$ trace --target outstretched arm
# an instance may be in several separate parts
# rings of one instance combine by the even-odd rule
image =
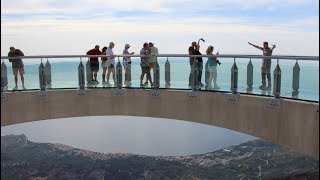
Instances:
[[[248,43],[248,44],[258,49],[263,50],[263,48],[259,46],[253,44],[249,42]]]
[[[199,51],[200,47],[199,45],[200,41],[200,39],[199,39],[197,44],[195,48],[195,50]]]
[[[274,45],[273,43],[271,51],[273,51],[276,47],[275,43]]]

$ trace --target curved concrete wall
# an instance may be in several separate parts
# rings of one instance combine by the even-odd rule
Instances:
[[[239,95],[236,103],[227,102],[227,94],[215,92],[200,92],[198,98],[188,98],[188,91],[168,90],[160,90],[160,97],[155,97],[151,95],[151,90],[131,89],[125,89],[122,96],[115,95],[113,89],[92,89],[86,91],[86,95],[82,96],[77,96],[77,90],[56,90],[48,91],[48,97],[38,97],[38,91],[31,91],[12,93],[6,93],[7,100],[1,100],[1,126],[40,120],[70,117],[89,116],[120,115],[155,117],[183,120],[217,126],[233,130],[251,135],[268,140],[274,143],[283,145],[310,156],[319,160],[319,114],[315,109],[315,104],[307,102],[281,99],[279,108],[272,108],[267,105],[270,98],[266,97],[243,95]]]

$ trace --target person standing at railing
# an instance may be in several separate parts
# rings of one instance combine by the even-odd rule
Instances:
[[[208,69],[210,74],[208,84],[208,88],[212,88],[212,79],[214,83],[214,89],[220,89],[217,84],[216,81],[217,83],[217,64],[220,62],[218,61],[216,56],[211,56],[213,57],[208,57]],[[209,55],[213,55],[214,46],[213,48],[213,46],[209,46],[206,51],[206,54]],[[219,51],[215,54],[218,55],[219,55]]]
[[[202,57],[198,57],[195,59],[197,59],[198,75],[198,86],[203,87],[203,84],[201,83],[202,75],[203,65],[203,61]],[[205,42],[204,39],[200,38],[198,41],[198,43],[195,48],[195,55],[203,55],[200,52],[200,44],[199,46],[200,40],[204,42]]]
[[[190,87],[192,82],[192,66],[195,61],[195,58],[191,57],[189,57],[190,71],[189,78],[189,82],[188,86]],[[195,41],[191,43],[193,44],[189,47],[188,52],[189,55],[195,55],[195,49],[196,45],[197,45]]]
[[[107,58],[105,57],[101,57],[101,65],[103,69],[102,78],[102,83],[104,84],[106,83],[105,79],[107,68],[107,62],[106,64]],[[106,55],[106,52],[108,48],[105,46],[104,46],[101,51],[101,55]]]
[[[142,71],[140,78],[140,86],[142,87],[146,85],[147,85],[147,81],[148,81],[148,79],[151,84],[152,87],[153,85],[152,81],[151,79],[149,63],[149,57],[141,57],[141,61],[140,64]],[[144,43],[143,46],[143,47],[140,52],[140,56],[141,55],[149,56],[149,47],[148,43]],[[144,76],[146,73],[147,79],[146,83],[144,84],[142,83],[144,78]]]
[[[110,73],[112,72],[112,77],[114,82],[114,86],[116,84],[115,75],[115,66],[114,68],[115,59],[114,54],[112,49],[114,48],[115,44],[112,42],[109,43],[109,49],[108,47],[107,52],[106,54],[110,56],[112,56],[107,58],[107,62],[106,62],[108,67],[107,78],[107,83],[105,84],[110,85],[109,81],[110,77]]]
[[[19,72],[21,79],[23,91],[24,90],[26,89],[24,83],[24,65],[22,59],[9,59],[9,63],[10,62],[12,63],[12,67],[15,83],[15,88],[14,86],[13,90],[17,90],[18,88],[18,72]],[[10,50],[8,54],[8,57],[11,57],[24,56],[24,54],[21,50],[17,49],[13,48],[15,47],[10,47]]]
[[[151,55],[149,59],[149,63],[150,71],[150,73],[152,69],[154,72],[154,67],[157,61],[157,57],[154,55],[158,55],[159,54],[158,50],[159,49],[155,47],[154,44],[155,43],[149,42],[149,54]],[[151,76],[151,73],[150,74]]]
[[[266,89],[269,90],[271,89],[271,75],[270,71],[271,67],[271,59],[267,58],[268,59],[264,58],[262,61],[261,73],[262,79],[262,85],[258,87],[261,89],[264,90]],[[249,42],[248,43],[248,44],[254,47],[263,51],[263,56],[272,56],[272,51],[273,53],[274,48],[276,48],[276,45],[272,45],[272,47],[271,49],[268,45],[268,42],[264,42],[263,45],[263,47],[260,47]],[[268,80],[268,86],[266,86],[266,76]]]
[[[96,83],[100,83],[97,80],[97,73],[99,70],[99,65],[98,58],[96,57],[92,57],[88,58],[90,59],[90,68],[92,72],[91,78],[92,76],[92,82]],[[89,55],[101,55],[101,51],[99,49],[99,45],[96,45],[94,49],[89,50],[86,54]]]
[[[125,71],[125,79],[124,83],[126,86],[130,86],[129,75],[130,72],[129,72],[131,68],[131,57],[123,57],[123,64]],[[132,55],[135,53],[133,52],[129,53],[128,49],[131,47],[129,44],[126,44],[124,49],[123,51],[123,55]]]

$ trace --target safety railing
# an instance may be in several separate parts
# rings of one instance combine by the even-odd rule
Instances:
[[[150,57],[149,56],[137,55],[114,55],[115,61],[114,67],[115,71],[114,84],[93,82],[89,59],[91,57],[111,57],[104,55],[52,55],[34,56],[12,57],[2,56],[1,73],[1,92],[10,91],[14,84],[13,78],[8,81],[8,74],[12,73],[12,69],[8,68],[5,61],[8,59],[24,59],[26,75],[25,82],[27,90],[36,89],[43,91],[52,88],[76,88],[83,90],[86,88],[114,88],[118,89],[127,88],[149,88],[157,90],[162,88],[181,89],[196,91],[216,91],[229,92],[233,94],[244,93],[271,96],[276,98],[283,97],[319,101],[319,56],[270,56],[248,55],[220,55],[216,56],[223,65],[217,65],[216,70],[217,76],[213,75],[220,87],[212,87],[211,83],[210,73],[211,69],[208,64],[208,58],[215,55],[160,54],[155,56],[159,59],[151,71],[153,85],[145,85],[139,82],[141,73],[140,62],[140,58]],[[272,59],[272,65],[270,70],[271,82],[269,87],[259,87],[262,83],[261,63],[262,59]],[[132,57],[132,62],[131,67],[123,68],[122,57]],[[203,63],[196,63],[190,64],[189,59],[203,57]],[[61,63],[54,62],[58,59],[70,59],[73,61]],[[33,60],[37,64],[28,64],[29,60]],[[99,73],[102,72],[104,67],[100,67]],[[34,71],[38,63],[38,72]],[[267,73],[263,76],[268,76],[269,69]],[[64,82],[63,78],[69,80]],[[42,59],[46,59],[45,64]],[[39,85],[35,86],[38,81]],[[27,78],[31,76],[31,80]]]

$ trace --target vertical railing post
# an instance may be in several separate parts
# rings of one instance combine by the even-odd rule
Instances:
[[[50,87],[51,87],[52,80],[51,77],[51,65],[48,60],[48,59],[47,57],[47,61],[45,65],[46,79],[46,85]]]
[[[84,66],[80,57],[80,63],[78,67],[78,75],[79,89],[82,90],[84,89],[85,85],[85,79],[84,70]]]
[[[167,59],[165,63],[165,82],[166,82],[165,86],[170,86],[170,79],[171,81],[170,74],[170,64],[167,56]]]
[[[292,87],[293,91],[292,89],[292,96],[295,97],[299,94],[299,88],[300,72],[300,68],[298,62],[298,60],[296,60],[296,62],[293,68],[293,72]]]
[[[253,87],[252,88],[253,84],[253,65],[250,57],[250,60],[247,66],[247,91],[252,91]]]
[[[89,58],[86,64],[86,77],[87,83],[88,85],[92,84],[92,74],[90,66],[90,63]]]
[[[206,61],[205,66],[205,83],[207,87],[209,85],[209,81],[208,83],[210,74],[209,72],[208,65],[208,61]]]
[[[196,91],[198,86],[198,72],[197,63],[195,59],[192,65],[192,79],[191,86],[193,91]]]
[[[45,91],[46,89],[46,75],[45,68],[42,61],[42,57],[41,59],[41,62],[39,68],[39,81],[40,89],[41,91]]]
[[[281,70],[279,64],[279,59],[277,59],[277,65],[274,71],[274,82],[273,93],[275,98],[279,98],[280,97],[281,87]]]
[[[7,66],[5,65],[4,60],[1,65],[1,92],[5,91],[6,88],[8,84],[7,70]]]
[[[231,90],[233,94],[237,94],[238,86],[238,70],[235,60],[236,62],[236,58],[234,58],[234,63],[231,69]]]
[[[116,80],[117,88],[120,89],[122,88],[122,67],[118,56],[118,62],[116,66]]]
[[[157,60],[153,70],[154,76],[153,74],[154,78],[154,82],[153,80],[154,84],[154,88],[156,89],[159,89],[160,85],[160,68]]]

